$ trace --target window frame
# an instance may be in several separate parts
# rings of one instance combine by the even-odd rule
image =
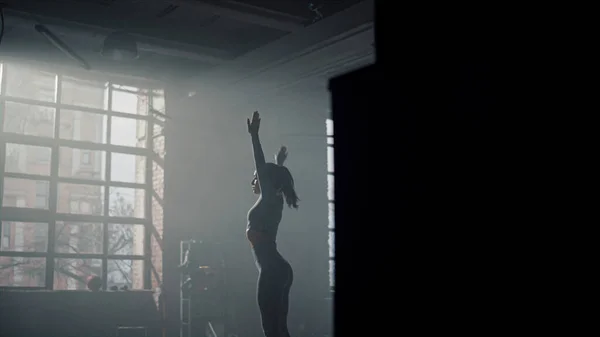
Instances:
[[[55,260],[60,258],[79,259],[101,259],[103,284],[105,291],[108,272],[107,268],[109,260],[143,260],[143,289],[151,289],[151,234],[152,218],[153,174],[152,165],[154,161],[160,164],[164,161],[154,152],[152,138],[145,137],[145,147],[129,147],[110,144],[111,123],[112,117],[123,117],[146,121],[145,134],[151,133],[157,120],[150,110],[151,106],[147,106],[148,114],[135,114],[112,111],[112,101],[113,91],[119,90],[117,83],[124,83],[117,78],[103,77],[93,78],[88,75],[78,76],[77,73],[47,70],[42,67],[30,67],[37,70],[55,73],[55,98],[53,102],[11,96],[7,95],[7,76],[12,66],[21,66],[18,62],[0,60],[0,136],[0,168],[2,175],[0,182],[0,233],[2,233],[2,221],[27,222],[37,222],[48,223],[48,239],[46,252],[22,252],[0,251],[0,257],[35,258],[45,258],[45,289],[54,290]],[[55,109],[53,138],[4,132],[4,113],[7,102],[28,104]],[[60,253],[55,251],[56,243],[56,222],[101,223],[103,234],[102,254]],[[102,215],[65,214],[58,212],[58,183],[75,183],[104,186],[104,209]],[[61,177],[59,173],[59,152],[61,147],[68,147],[88,151],[100,150],[106,152],[104,175],[103,180]],[[62,110],[89,112],[106,116],[106,143],[94,143],[76,140],[60,139],[61,124],[60,119]],[[50,164],[51,168],[49,176],[30,174],[5,172],[5,151],[7,143],[42,146],[51,148]],[[15,178],[44,181],[49,182],[48,208],[44,209],[11,207],[3,205],[4,187],[4,178]],[[86,79],[106,82],[105,87],[108,99],[104,109],[72,105],[61,103],[63,77]],[[109,224],[144,225],[143,255],[109,255]],[[110,198],[108,191],[112,187],[144,189],[144,218],[109,216]],[[111,181],[111,153],[131,154],[145,157],[145,183],[127,183]],[[138,94],[147,96],[147,101],[152,103],[155,95],[165,99],[165,94],[155,94],[155,90],[160,88],[152,81],[134,80],[135,85],[139,88]],[[0,288],[24,288],[20,285],[7,286],[1,285]],[[135,127],[137,135],[139,127]],[[35,192],[36,203],[38,196]]]

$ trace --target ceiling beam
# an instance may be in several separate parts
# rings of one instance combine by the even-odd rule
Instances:
[[[7,16],[10,20],[10,27],[30,29],[33,29],[34,24],[38,23],[51,26],[52,31],[60,35],[64,35],[77,40],[85,39],[90,42],[104,37],[99,35],[105,36],[115,31],[107,28],[73,21],[30,14],[26,12],[12,9],[6,9]],[[226,61],[233,60],[235,56],[223,50],[160,39],[138,34],[129,34],[137,40],[138,50],[169,56],[179,57],[211,64],[220,64]]]
[[[284,13],[245,4],[233,1],[197,0],[171,0],[170,3],[191,9],[196,9],[242,22],[272,28],[283,31],[294,32],[303,29],[305,26],[306,18],[294,16]],[[165,2],[161,0],[154,0],[157,1]]]
[[[78,65],[41,36],[33,31],[28,33],[19,30],[17,34],[11,34],[8,39],[3,39],[0,51],[0,58],[7,62],[31,64],[33,67],[66,74],[70,71],[75,74],[88,74],[93,77],[104,76],[109,74],[118,76],[143,78],[162,81],[170,81],[179,80],[186,77],[192,68],[199,72],[203,69],[208,69],[212,66],[202,62],[158,55],[142,54],[139,59],[129,62],[116,62],[102,56],[96,51],[88,47],[90,41],[73,40],[65,37],[63,41],[89,63],[92,69],[88,71],[80,69]]]
[[[262,26],[288,32],[294,32],[303,29],[306,25],[307,21],[307,17],[300,17],[281,12],[247,4],[232,0],[132,0],[126,1],[115,1],[113,5],[115,8],[121,5],[133,5],[138,6],[153,5],[165,6],[172,5],[180,6],[184,10],[208,13],[250,24]],[[8,8],[13,8],[26,10],[34,8],[36,3],[42,2],[45,5],[51,5],[55,1],[43,0],[35,0],[31,1],[17,0],[7,0]],[[57,3],[60,5],[71,6],[76,5],[86,7],[89,11],[94,9],[84,1],[76,0],[71,0],[72,4],[65,4],[63,0]]]
[[[330,16],[309,26],[302,30],[279,39],[263,47],[250,52],[222,66],[218,66],[207,72],[190,77],[186,84],[191,90],[203,91],[206,81],[210,78],[211,86],[223,88],[259,74],[270,68],[273,68],[297,58],[345,39],[351,36],[372,28],[374,17],[374,0],[364,0],[345,10]]]

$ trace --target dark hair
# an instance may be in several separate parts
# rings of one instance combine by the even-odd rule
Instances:
[[[284,196],[286,202],[289,207],[297,209],[298,207],[298,203],[299,199],[296,193],[294,184],[294,180],[288,168],[284,166],[279,166],[281,182],[281,189]]]
[[[294,184],[294,180],[288,168],[284,166],[271,163],[267,163],[267,171],[270,179],[274,185],[275,189],[280,190],[283,194],[286,204],[291,208],[298,209],[298,203],[299,199],[296,193]]]

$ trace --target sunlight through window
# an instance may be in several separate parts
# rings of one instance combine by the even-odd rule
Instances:
[[[0,140],[2,177],[0,183],[0,287],[34,287],[62,290],[87,290],[86,280],[91,275],[99,276],[104,280],[103,289],[126,286],[130,289],[156,288],[162,281],[161,273],[151,273],[154,264],[162,264],[162,253],[155,243],[162,240],[153,236],[162,235],[162,211],[164,184],[164,134],[153,137],[153,130],[162,129],[164,123],[148,112],[155,108],[165,114],[164,90],[151,87],[141,88],[99,80],[51,72],[17,64],[0,62]]]

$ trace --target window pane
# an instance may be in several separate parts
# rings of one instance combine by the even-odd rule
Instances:
[[[109,246],[108,255],[138,255],[142,256],[144,253],[144,225],[118,224],[109,224]]]
[[[334,136],[334,131],[333,120],[331,119],[327,119],[326,122],[326,135],[331,137]]]
[[[58,194],[57,211],[61,213],[96,215],[103,215],[104,195],[104,186],[86,185],[80,184],[58,183]]]
[[[46,258],[34,258],[16,257],[0,256],[0,286],[29,287],[45,287],[46,263]]]
[[[107,115],[71,110],[61,110],[60,126],[60,130],[59,134],[61,139],[99,143],[106,144]]]
[[[335,262],[334,260],[330,260],[329,263],[329,279],[330,287],[335,287]]]
[[[51,148],[21,144],[6,143],[5,160],[5,172],[21,173],[43,175],[50,175]]]
[[[111,125],[111,144],[116,145],[134,147],[146,147],[146,128],[147,126],[146,121],[128,118],[116,117],[111,117],[112,124]]]
[[[327,146],[327,170],[329,173],[333,173],[334,171],[334,148],[331,146]]]
[[[158,164],[154,161],[152,164],[153,167],[152,172],[152,182],[154,193],[155,191],[157,195],[160,199],[164,199],[164,181],[165,177],[163,168]]]
[[[59,253],[90,254],[101,254],[103,251],[103,235],[102,224],[96,223],[57,222],[55,235],[56,239],[55,244],[55,251]]]
[[[328,241],[329,247],[329,257],[331,258],[335,256],[335,234],[333,231],[329,231]]]
[[[115,91],[120,90],[118,91],[133,92],[137,93],[139,89],[139,88],[132,86],[130,86],[118,84],[113,83],[112,86],[112,87]]]
[[[157,154],[160,158],[164,159],[165,155],[165,142],[164,129],[162,126],[154,125],[154,134],[152,140],[152,144],[153,152]]]
[[[110,205],[109,208],[109,215],[119,217],[129,217],[144,218],[144,200],[145,192],[143,189],[139,189],[115,187],[110,187],[109,198]]]
[[[328,217],[329,223],[328,221],[329,227],[328,225],[329,229],[331,229],[335,228],[335,212],[334,208],[335,206],[333,202],[329,202],[328,209]]]
[[[145,183],[146,164],[146,160],[144,156],[140,156],[118,153],[112,153],[111,166],[111,180],[115,181],[133,183]]]
[[[151,258],[151,263],[149,267],[151,268],[152,282],[152,288],[155,288],[159,286],[163,277],[163,253],[161,245],[157,239],[157,236],[149,234],[151,237],[151,251],[147,253]]]
[[[111,108],[113,111],[126,113],[142,115],[147,115],[148,111],[148,96],[144,93],[135,93],[123,91],[116,89],[119,86],[115,86],[115,88],[112,93],[112,106]],[[139,89],[130,87],[124,87],[125,90],[132,91],[139,91]]]
[[[158,91],[159,90],[155,90],[153,91],[152,104],[152,108],[157,111],[161,113],[166,114],[165,105],[165,101],[164,94],[162,90]]]
[[[65,147],[61,147],[59,153],[59,176],[64,177],[97,180],[104,180],[105,176],[105,170],[106,152],[103,151],[80,149]]]
[[[153,124],[153,138],[157,138],[163,135],[164,135],[164,126],[160,124]]]
[[[16,97],[51,102],[55,102],[56,90],[56,75],[48,72],[41,71],[25,66],[7,65],[6,95]]]
[[[48,236],[48,224],[44,223],[36,223],[14,222],[2,221],[2,240],[0,243],[0,250],[3,251],[39,252],[47,252]]]
[[[156,268],[153,268],[153,272],[151,274],[151,289],[156,289],[160,287],[162,283],[161,279],[162,279],[161,275],[156,272]]]
[[[26,104],[10,102],[5,102],[5,113],[3,130],[6,132],[43,137],[54,137],[55,109],[53,108]]]
[[[36,208],[45,209],[49,208],[49,186],[48,182],[44,181],[36,181],[35,203],[34,206]]]
[[[102,275],[102,259],[75,259],[70,258],[66,259],[55,259],[54,284],[54,290],[87,290],[87,278],[91,276],[98,276]]]
[[[143,289],[143,260],[108,260],[107,271],[107,284],[108,288],[115,286],[120,287],[126,286],[130,289]]]
[[[334,175],[332,174],[328,174],[327,177],[327,190],[328,200],[331,201],[335,200],[334,197]]]
[[[48,209],[48,203],[43,204],[35,201],[39,198],[44,198],[48,201],[49,193],[49,182],[47,181],[12,178],[5,177],[4,180],[3,206],[7,207],[33,208]]]
[[[62,88],[61,103],[105,110],[107,110],[108,96],[108,83],[104,82],[100,82],[78,79],[71,77],[63,77],[62,82]]]

